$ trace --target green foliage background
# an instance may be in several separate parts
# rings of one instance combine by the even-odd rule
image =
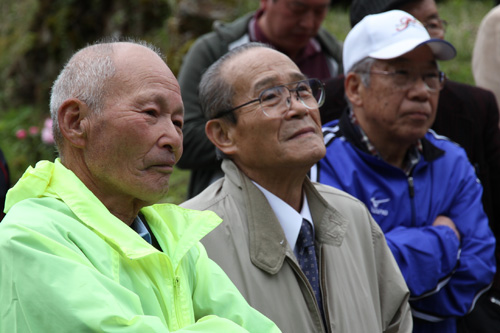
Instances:
[[[167,56],[167,63],[176,75],[183,56],[197,36],[209,31],[214,18],[229,21],[258,7],[258,1],[243,0],[114,0],[1,0],[0,8],[0,147],[6,155],[11,171],[11,180],[13,185],[29,165],[33,165],[40,159],[55,159],[54,148],[41,142],[39,135],[29,136],[24,140],[17,139],[15,134],[17,130],[34,126],[40,127],[49,115],[48,105],[50,86],[67,59],[77,50],[92,42],[110,36],[123,36],[139,38],[157,45]],[[495,5],[493,0],[444,0],[438,2],[441,16],[449,22],[446,38],[454,44],[458,51],[457,59],[440,64],[442,68],[452,80],[474,84],[470,66],[472,48],[480,20]],[[347,6],[340,4],[333,5],[323,25],[342,41],[350,29]],[[176,169],[171,180],[168,202],[179,203],[184,200],[189,176],[188,171]]]

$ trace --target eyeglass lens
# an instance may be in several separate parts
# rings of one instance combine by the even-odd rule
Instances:
[[[324,91],[323,86],[319,80],[315,79],[311,79],[265,89],[259,96],[261,106],[263,113],[271,117],[280,115],[290,109],[293,97],[308,109],[318,108],[324,102]]]
[[[446,31],[447,25],[448,24],[447,21],[439,18],[433,18],[425,23],[424,25],[427,30],[434,31]]]
[[[406,71],[396,71],[393,76],[395,85],[403,89],[407,89],[414,85],[420,77],[423,80],[428,90],[432,92],[437,91],[441,89],[444,78],[444,73],[437,71],[433,71],[426,73],[422,73]]]

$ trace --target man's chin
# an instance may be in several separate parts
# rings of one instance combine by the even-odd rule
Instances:
[[[155,203],[153,204],[162,203],[168,203],[168,192],[169,188],[168,185],[165,189],[165,192],[158,195],[158,196]]]

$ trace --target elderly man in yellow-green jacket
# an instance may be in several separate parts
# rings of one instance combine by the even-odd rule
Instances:
[[[167,194],[169,177],[182,152],[183,106],[177,81],[159,55],[149,46],[131,42],[99,43],[84,49],[73,56],[54,84],[51,99],[51,111],[55,125],[54,134],[61,157],[54,162],[42,161],[33,168],[29,168],[18,183],[9,191],[6,201],[6,216],[0,225],[0,332],[169,332],[174,331],[199,332],[280,332],[271,321],[249,306],[221,269],[209,259],[199,240],[222,222],[215,214],[188,210],[172,205],[153,205]]]

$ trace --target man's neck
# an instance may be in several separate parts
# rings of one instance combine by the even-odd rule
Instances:
[[[299,213],[302,206],[302,196],[303,184],[306,177],[305,173],[298,175],[282,175],[261,174],[243,171],[249,178],[285,202]],[[282,173],[287,173],[285,169]]]
[[[406,172],[414,167],[412,166],[417,162],[412,160],[412,156],[418,160],[419,153],[418,150],[419,144],[419,140],[414,143],[402,143],[397,140],[386,140],[388,141],[376,142],[371,141],[377,152],[377,155],[381,158],[386,162],[391,165],[401,169]]]
[[[361,140],[366,147],[366,148],[372,155],[376,155],[389,164],[396,167],[404,170],[406,167],[406,160],[409,150],[414,148],[418,142],[411,142],[384,136],[378,129],[368,128],[364,129],[351,114],[351,120],[358,128],[361,136]]]
[[[138,214],[140,209],[148,205],[144,202],[133,197],[108,192],[100,186],[88,168],[81,155],[70,151],[66,157],[61,159],[61,163],[75,174],[82,182],[102,203],[110,212],[113,215],[125,223],[130,226]]]
[[[380,157],[387,163],[401,169],[405,168],[404,167],[405,157],[407,154],[408,149],[403,149],[400,147],[383,147],[382,149],[378,149]]]

